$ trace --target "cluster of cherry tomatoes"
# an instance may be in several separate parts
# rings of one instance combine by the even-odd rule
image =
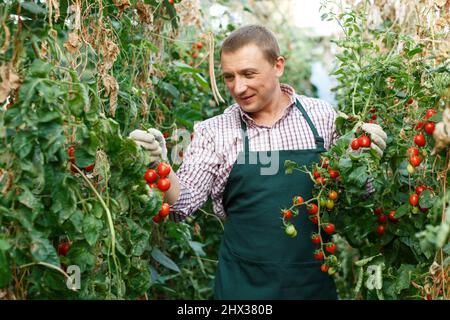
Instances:
[[[314,169],[312,175],[318,188],[322,189],[318,197],[305,202],[304,198],[300,195],[294,196],[292,201],[293,205],[287,209],[282,209],[281,213],[286,234],[290,237],[297,237],[297,231],[294,225],[289,220],[299,214],[297,208],[302,205],[306,205],[306,210],[309,216],[309,220],[314,224],[318,226],[318,232],[312,234],[311,239],[312,243],[321,246],[313,252],[314,260],[323,261],[321,267],[322,272],[332,275],[337,271],[338,264],[338,260],[334,253],[337,247],[332,241],[324,243],[319,231],[323,230],[326,234],[331,235],[335,232],[335,226],[331,223],[322,223],[320,220],[320,208],[327,208],[329,211],[333,209],[338,198],[338,193],[327,185],[332,185],[327,182],[338,179],[340,175],[339,171],[331,168],[327,159],[323,159],[318,167]],[[326,197],[321,195],[326,193]]]
[[[169,189],[171,184],[169,179],[167,177],[171,171],[171,167],[167,164],[162,162],[157,166],[156,170],[150,168],[144,173],[144,178],[150,188],[158,189],[164,193]],[[157,215],[153,216],[153,221],[157,223],[164,219],[169,215],[170,211],[170,204],[163,202],[162,206]]]
[[[67,151],[69,157],[70,169],[72,173],[78,173],[77,169],[75,167],[75,146],[72,145],[71,147],[70,145]],[[85,172],[90,172],[94,169],[95,163],[83,168]]]
[[[424,130],[427,134],[432,135],[434,131],[435,127],[435,123],[431,121],[426,121],[430,118],[437,113],[434,109],[428,109],[425,115],[424,120],[421,120],[416,124],[415,129],[420,132],[414,136],[414,143],[417,147],[411,147],[409,148],[407,152],[410,157],[409,160],[409,164],[407,168],[408,172],[412,175],[415,171],[415,168],[419,166],[422,162],[422,158],[419,151],[418,147],[425,147],[426,143],[426,139],[424,135],[420,131]]]
[[[394,210],[388,211],[390,212],[386,215],[384,214],[383,209],[384,208],[379,207],[374,210],[375,217],[376,215],[377,217],[378,225],[376,231],[377,235],[381,237],[385,232],[387,225],[387,221],[393,222],[397,222],[401,219],[395,217],[396,211]]]
[[[361,148],[369,148],[371,144],[371,140],[370,137],[364,134],[357,138],[353,139],[351,143],[351,147],[353,150],[357,150]]]

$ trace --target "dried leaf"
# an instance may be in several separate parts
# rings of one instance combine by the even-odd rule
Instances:
[[[20,79],[18,75],[13,71],[10,63],[3,65],[0,66],[0,103],[4,103],[12,90],[17,90],[20,86]]]
[[[67,41],[64,45],[64,46],[72,55],[76,53],[80,47],[81,45],[81,40],[79,36],[76,32],[72,32],[68,34],[70,35],[69,36]]]
[[[0,54],[4,54],[8,48],[9,47],[10,39],[10,32],[7,26],[3,20],[2,22],[2,26],[5,32],[5,39],[3,44],[1,48],[0,49]]]
[[[138,1],[136,5],[136,9],[138,14],[141,21],[147,24],[153,24],[153,16],[150,5],[146,4],[145,5],[142,1]]]
[[[105,95],[110,97],[110,113],[112,117],[115,117],[115,113],[117,105],[118,91],[119,87],[117,81],[113,76],[109,75],[106,75],[102,77],[102,81],[105,88]]]
[[[119,9],[119,17],[123,12],[123,11],[130,7],[131,5],[129,0],[113,0],[114,5]]]

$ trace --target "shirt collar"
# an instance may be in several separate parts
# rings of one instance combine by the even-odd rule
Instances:
[[[295,105],[296,94],[294,89],[290,86],[286,84],[285,84],[280,83],[280,87],[283,93],[287,94],[289,97],[291,102],[289,106],[285,109],[284,113],[280,120],[284,118],[292,108],[293,105]],[[244,112],[240,106],[238,105],[241,118],[245,121],[247,125],[251,124],[256,126],[257,125],[254,120],[248,113]]]

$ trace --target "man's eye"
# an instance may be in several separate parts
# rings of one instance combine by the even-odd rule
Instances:
[[[224,79],[228,81],[233,79],[233,76],[229,75],[225,75],[227,76],[224,76]]]
[[[243,75],[247,78],[253,78],[254,76],[254,74],[252,73],[247,74]]]

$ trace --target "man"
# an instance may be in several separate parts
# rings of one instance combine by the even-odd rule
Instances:
[[[215,214],[227,219],[219,254],[219,261],[215,283],[215,299],[337,299],[336,289],[332,278],[320,271],[320,263],[313,259],[314,248],[309,237],[316,227],[308,219],[306,214],[300,214],[294,223],[299,232],[296,238],[288,238],[281,227],[279,212],[281,208],[290,206],[295,195],[302,195],[306,200],[312,196],[313,185],[307,174],[297,173],[286,177],[283,166],[285,160],[295,161],[301,165],[309,165],[320,160],[320,153],[329,148],[337,138],[335,127],[336,114],[331,105],[323,101],[295,94],[293,87],[278,82],[284,71],[285,60],[280,54],[277,41],[272,33],[263,26],[251,25],[236,29],[224,42],[221,49],[221,69],[227,87],[236,103],[226,109],[223,114],[204,121],[195,126],[193,139],[178,171],[169,175],[172,187],[165,193],[174,215],[179,218],[189,216],[203,204],[211,192]],[[139,144],[149,151],[153,161],[167,154],[163,136],[156,130],[151,128],[148,132],[136,130],[129,135]],[[365,130],[372,136],[373,146],[381,155],[385,147],[386,135],[378,125],[364,125]],[[268,161],[278,163],[276,170],[266,170]]]

